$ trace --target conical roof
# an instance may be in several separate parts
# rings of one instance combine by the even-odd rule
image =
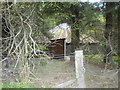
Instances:
[[[60,39],[65,38],[67,43],[71,43],[71,33],[70,26],[66,23],[62,23],[64,24],[61,24],[55,27],[55,28],[50,30],[50,31],[53,35],[53,38],[51,39]]]

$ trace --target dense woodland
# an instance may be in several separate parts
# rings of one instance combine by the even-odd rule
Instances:
[[[116,2],[97,2],[93,3],[89,2],[33,2],[19,2],[15,3],[11,2],[6,3],[2,3],[2,10],[1,8],[2,16],[2,47],[1,45],[2,53],[2,59],[1,61],[6,63],[4,68],[9,68],[11,64],[9,62],[9,58],[13,58],[12,62],[14,63],[14,69],[18,68],[18,66],[22,73],[24,67],[24,74],[19,74],[21,82],[27,79],[28,79],[29,75],[31,71],[30,63],[32,58],[38,58],[45,57],[49,59],[51,59],[51,57],[49,53],[49,47],[48,49],[49,44],[48,41],[50,41],[53,36],[52,35],[49,31],[50,30],[54,28],[56,26],[62,23],[66,23],[71,26],[71,53],[72,53],[76,50],[81,50],[80,44],[80,40],[81,34],[85,34],[89,37],[91,37],[98,41],[98,46],[99,46],[98,50],[99,52],[95,54],[91,53],[85,55],[88,56],[92,56],[97,55],[96,60],[100,59],[100,62],[112,64],[118,67],[119,67],[120,61],[120,49],[119,51],[120,43],[120,38],[119,40],[120,34],[120,3]],[[89,48],[89,43],[86,43],[87,47]],[[97,47],[92,47],[95,48]],[[101,58],[98,57],[103,57]]]

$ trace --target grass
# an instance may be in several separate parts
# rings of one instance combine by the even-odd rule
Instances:
[[[71,74],[63,74],[66,73],[74,73],[74,66],[73,66],[67,62],[63,61],[49,61],[46,65],[42,65],[39,63],[42,63],[38,60],[34,60],[35,67],[33,72],[32,72],[35,76],[34,78],[34,76],[30,74],[30,78],[31,76],[30,81],[31,83],[29,84],[25,83],[25,84],[21,82],[26,82],[24,81],[20,81],[20,83],[16,83],[13,81],[15,83],[3,83],[2,87],[5,88],[52,88],[54,85],[59,84],[64,82],[75,78],[75,75]],[[38,78],[35,78],[36,77]]]
[[[11,84],[5,83],[4,82],[2,88],[39,88],[37,86],[29,84],[16,83]]]
[[[102,87],[100,88],[109,88],[108,84],[104,84],[100,86]]]
[[[53,87],[49,85],[41,86],[37,86],[30,84],[28,84],[16,83],[11,84],[7,83],[3,83],[2,88],[51,88]]]
[[[1,90],[2,86],[2,82],[0,82],[0,90]]]
[[[40,65],[35,68],[39,68],[37,69],[38,71],[37,72],[41,71],[42,73],[42,71],[45,72],[52,72],[50,71],[55,72],[56,70],[60,71],[59,70],[62,72],[66,69],[65,68],[70,71],[73,70],[71,71],[75,71],[72,69],[75,69],[71,66],[70,68],[70,66],[67,62],[61,61],[54,61],[51,63],[49,63],[44,66]]]
[[[73,74],[65,74],[68,73],[74,73],[74,69],[75,69],[73,65],[69,64],[69,62],[62,61],[58,61],[54,60],[56,61],[48,61],[50,62],[46,64],[46,66],[37,65],[36,68],[33,73],[35,74],[35,76],[40,78],[42,80],[32,80],[32,82],[33,82],[37,85],[41,85],[43,89],[44,88],[50,88],[56,85],[67,81],[75,78],[75,75]],[[37,64],[37,61],[36,62]]]

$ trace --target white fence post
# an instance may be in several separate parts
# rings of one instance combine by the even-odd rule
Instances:
[[[78,88],[85,88],[84,74],[85,71],[83,63],[83,50],[79,50],[75,51],[75,65],[76,71],[76,75],[78,86]]]
[[[2,48],[0,48],[0,90],[2,89]],[[0,46],[2,46],[2,11],[0,11]],[[0,8],[1,10],[1,6]],[[0,4],[1,4],[1,3],[0,2]]]

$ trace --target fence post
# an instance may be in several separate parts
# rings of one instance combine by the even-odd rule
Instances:
[[[79,50],[75,51],[75,63],[76,73],[76,77],[78,85],[78,88],[85,88],[84,74],[85,71],[83,63],[83,50]]]
[[[2,89],[2,48],[0,48],[0,90]],[[2,46],[2,11],[0,11],[0,46]],[[1,1],[0,4],[2,4]],[[1,6],[0,8],[1,10]]]

